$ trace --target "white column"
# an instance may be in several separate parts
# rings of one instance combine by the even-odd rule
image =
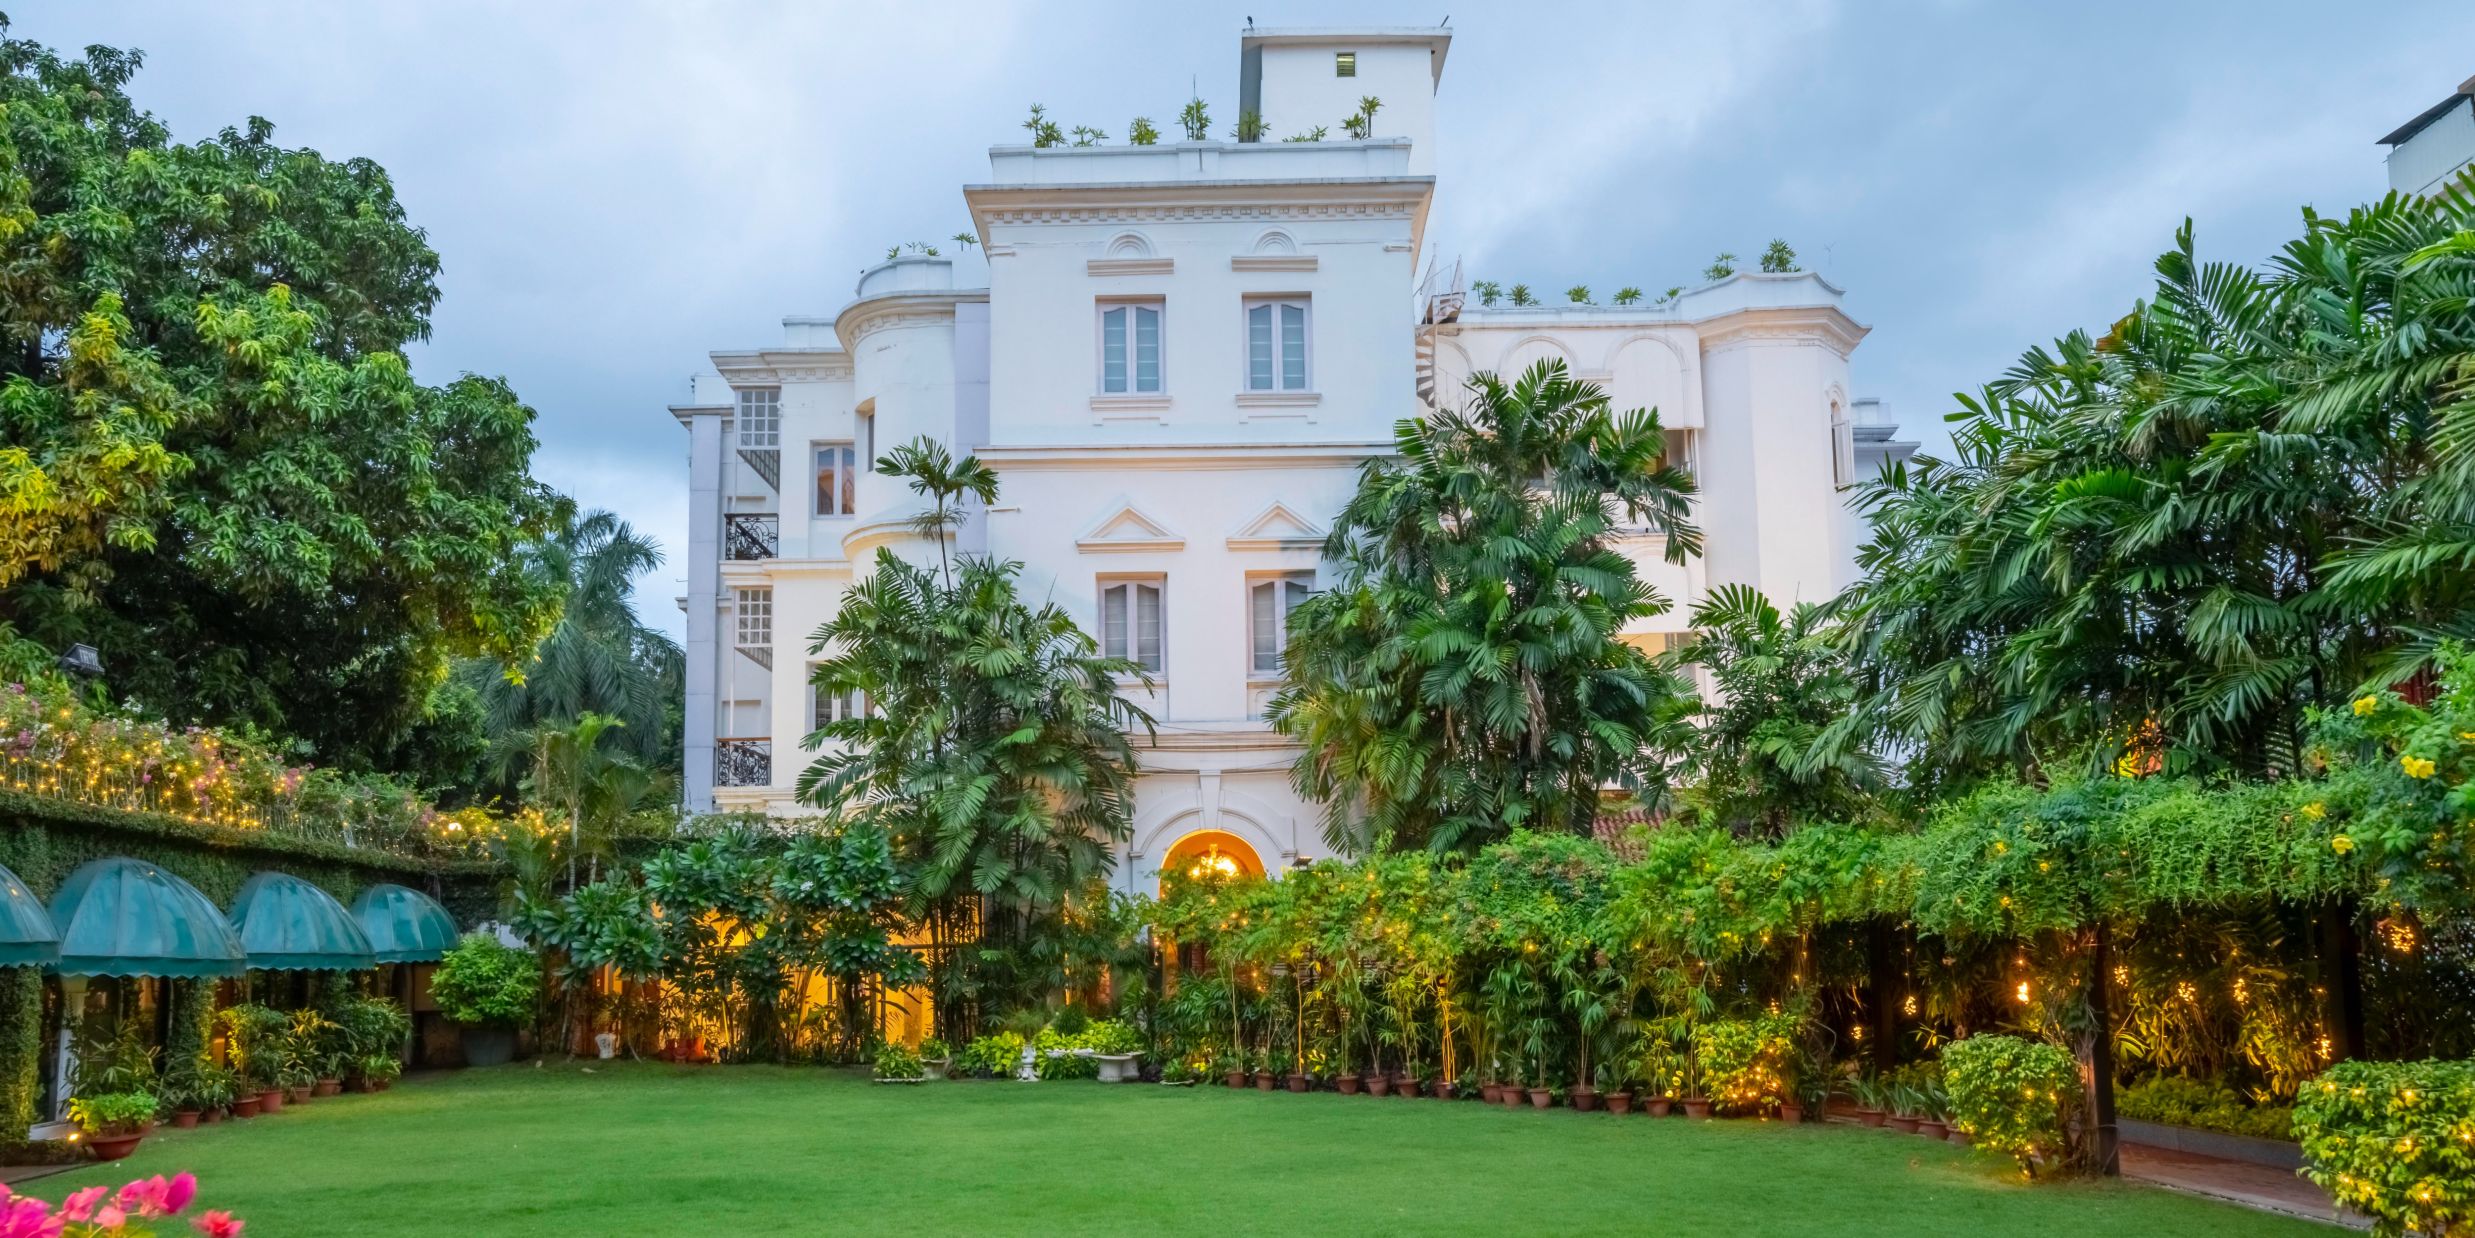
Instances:
[[[720,484],[723,465],[722,409],[698,409],[689,416],[690,450],[690,502],[686,589],[684,807],[690,812],[709,812],[714,806],[714,771],[717,715],[717,660],[722,651],[717,641],[721,514]]]

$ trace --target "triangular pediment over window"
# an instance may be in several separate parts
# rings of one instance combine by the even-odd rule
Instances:
[[[1164,523],[1129,502],[1120,501],[1107,508],[1108,513],[1087,528],[1077,540],[1078,549],[1086,553],[1157,551],[1177,551],[1184,547],[1185,539]]]
[[[1227,546],[1233,550],[1312,550],[1321,548],[1326,536],[1325,530],[1314,522],[1300,515],[1284,503],[1275,501],[1228,537]]]

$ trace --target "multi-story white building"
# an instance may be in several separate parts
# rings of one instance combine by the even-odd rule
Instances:
[[[1382,99],[1375,136],[1363,140],[991,149],[989,181],[962,189],[988,264],[987,287],[956,288],[950,261],[909,255],[865,270],[851,301],[829,316],[787,318],[779,347],[716,353],[691,402],[669,410],[690,433],[687,806],[792,813],[802,735],[856,702],[813,699],[807,642],[882,546],[923,561],[937,553],[906,522],[920,501],[867,464],[889,446],[926,434],[995,467],[1003,491],[956,536],[961,550],[1022,561],[1025,596],[1053,599],[1084,618],[1105,647],[1151,668],[1159,739],[1144,749],[1132,838],[1118,858],[1122,886],[1148,890],[1164,868],[1214,851],[1242,868],[1273,871],[1324,854],[1317,808],[1294,795],[1287,772],[1296,751],[1262,721],[1277,675],[1281,617],[1326,571],[1319,543],[1365,460],[1388,450],[1395,422],[1457,395],[1466,375],[1558,357],[1624,407],[1656,407],[1675,449],[1699,477],[1707,554],[1679,568],[1645,535],[1630,548],[1675,608],[1631,636],[1661,645],[1713,584],[1743,581],[1784,602],[1825,598],[1847,582],[1862,526],[1841,488],[1904,451],[1872,403],[1851,398],[1847,358],[1867,333],[1819,276],[1739,274],[1655,306],[1483,309],[1464,304],[1454,280],[1417,278],[1435,183],[1434,105],[1449,29],[1247,30],[1242,41],[1240,102],[1277,135],[1337,124],[1367,94]]]
[[[2378,141],[2390,148],[2386,160],[2391,190],[2421,196],[2439,195],[2468,166],[2475,163],[2475,78],[2469,78],[2448,96]]]

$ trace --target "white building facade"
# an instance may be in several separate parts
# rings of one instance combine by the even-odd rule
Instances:
[[[1683,630],[1687,610],[1715,584],[1749,582],[1782,603],[1826,598],[1848,582],[1863,523],[1841,488],[1906,451],[1873,404],[1851,398],[1847,360],[1867,332],[1841,309],[1841,292],[1814,275],[1737,275],[1653,307],[1465,308],[1456,287],[1417,280],[1434,181],[1434,106],[1449,30],[1247,30],[1242,43],[1240,99],[1275,135],[1335,123],[1368,94],[1384,103],[1368,140],[991,149],[989,181],[962,188],[987,264],[986,287],[957,289],[951,261],[910,255],[867,269],[851,302],[829,317],[787,317],[781,347],[715,353],[690,402],[670,409],[689,434],[687,808],[794,813],[801,736],[860,702],[813,699],[807,644],[882,547],[923,562],[937,553],[906,523],[921,501],[868,464],[890,446],[926,435],[995,468],[1001,497],[957,534],[959,549],[1022,562],[1021,591],[1077,613],[1105,647],[1148,666],[1159,737],[1144,748],[1131,838],[1118,855],[1120,887],[1150,892],[1164,867],[1204,853],[1269,872],[1324,855],[1319,808],[1294,794],[1287,771],[1297,752],[1262,720],[1278,673],[1279,623],[1288,606],[1326,579],[1319,544],[1366,460],[1389,451],[1395,422],[1456,396],[1467,375],[1557,357],[1624,407],[1654,407],[1698,479],[1706,555],[1677,567],[1646,534],[1627,546],[1674,609],[1627,636],[1654,647]]]

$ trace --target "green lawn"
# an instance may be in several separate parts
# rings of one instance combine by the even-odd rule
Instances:
[[[337,1097],[245,1123],[155,1134],[130,1161],[26,1184],[49,1199],[77,1186],[187,1168],[199,1174],[202,1206],[235,1209],[256,1238],[332,1233],[383,1236],[1059,1233],[1118,1234],[1656,1233],[1766,1236],[1873,1234],[1944,1236],[2330,1235],[2333,1230],[2122,1183],[2027,1186],[1994,1158],[1881,1130],[1505,1110],[1469,1103],[1064,1082],[876,1086],[847,1071],[522,1064],[411,1080],[386,1095]]]

